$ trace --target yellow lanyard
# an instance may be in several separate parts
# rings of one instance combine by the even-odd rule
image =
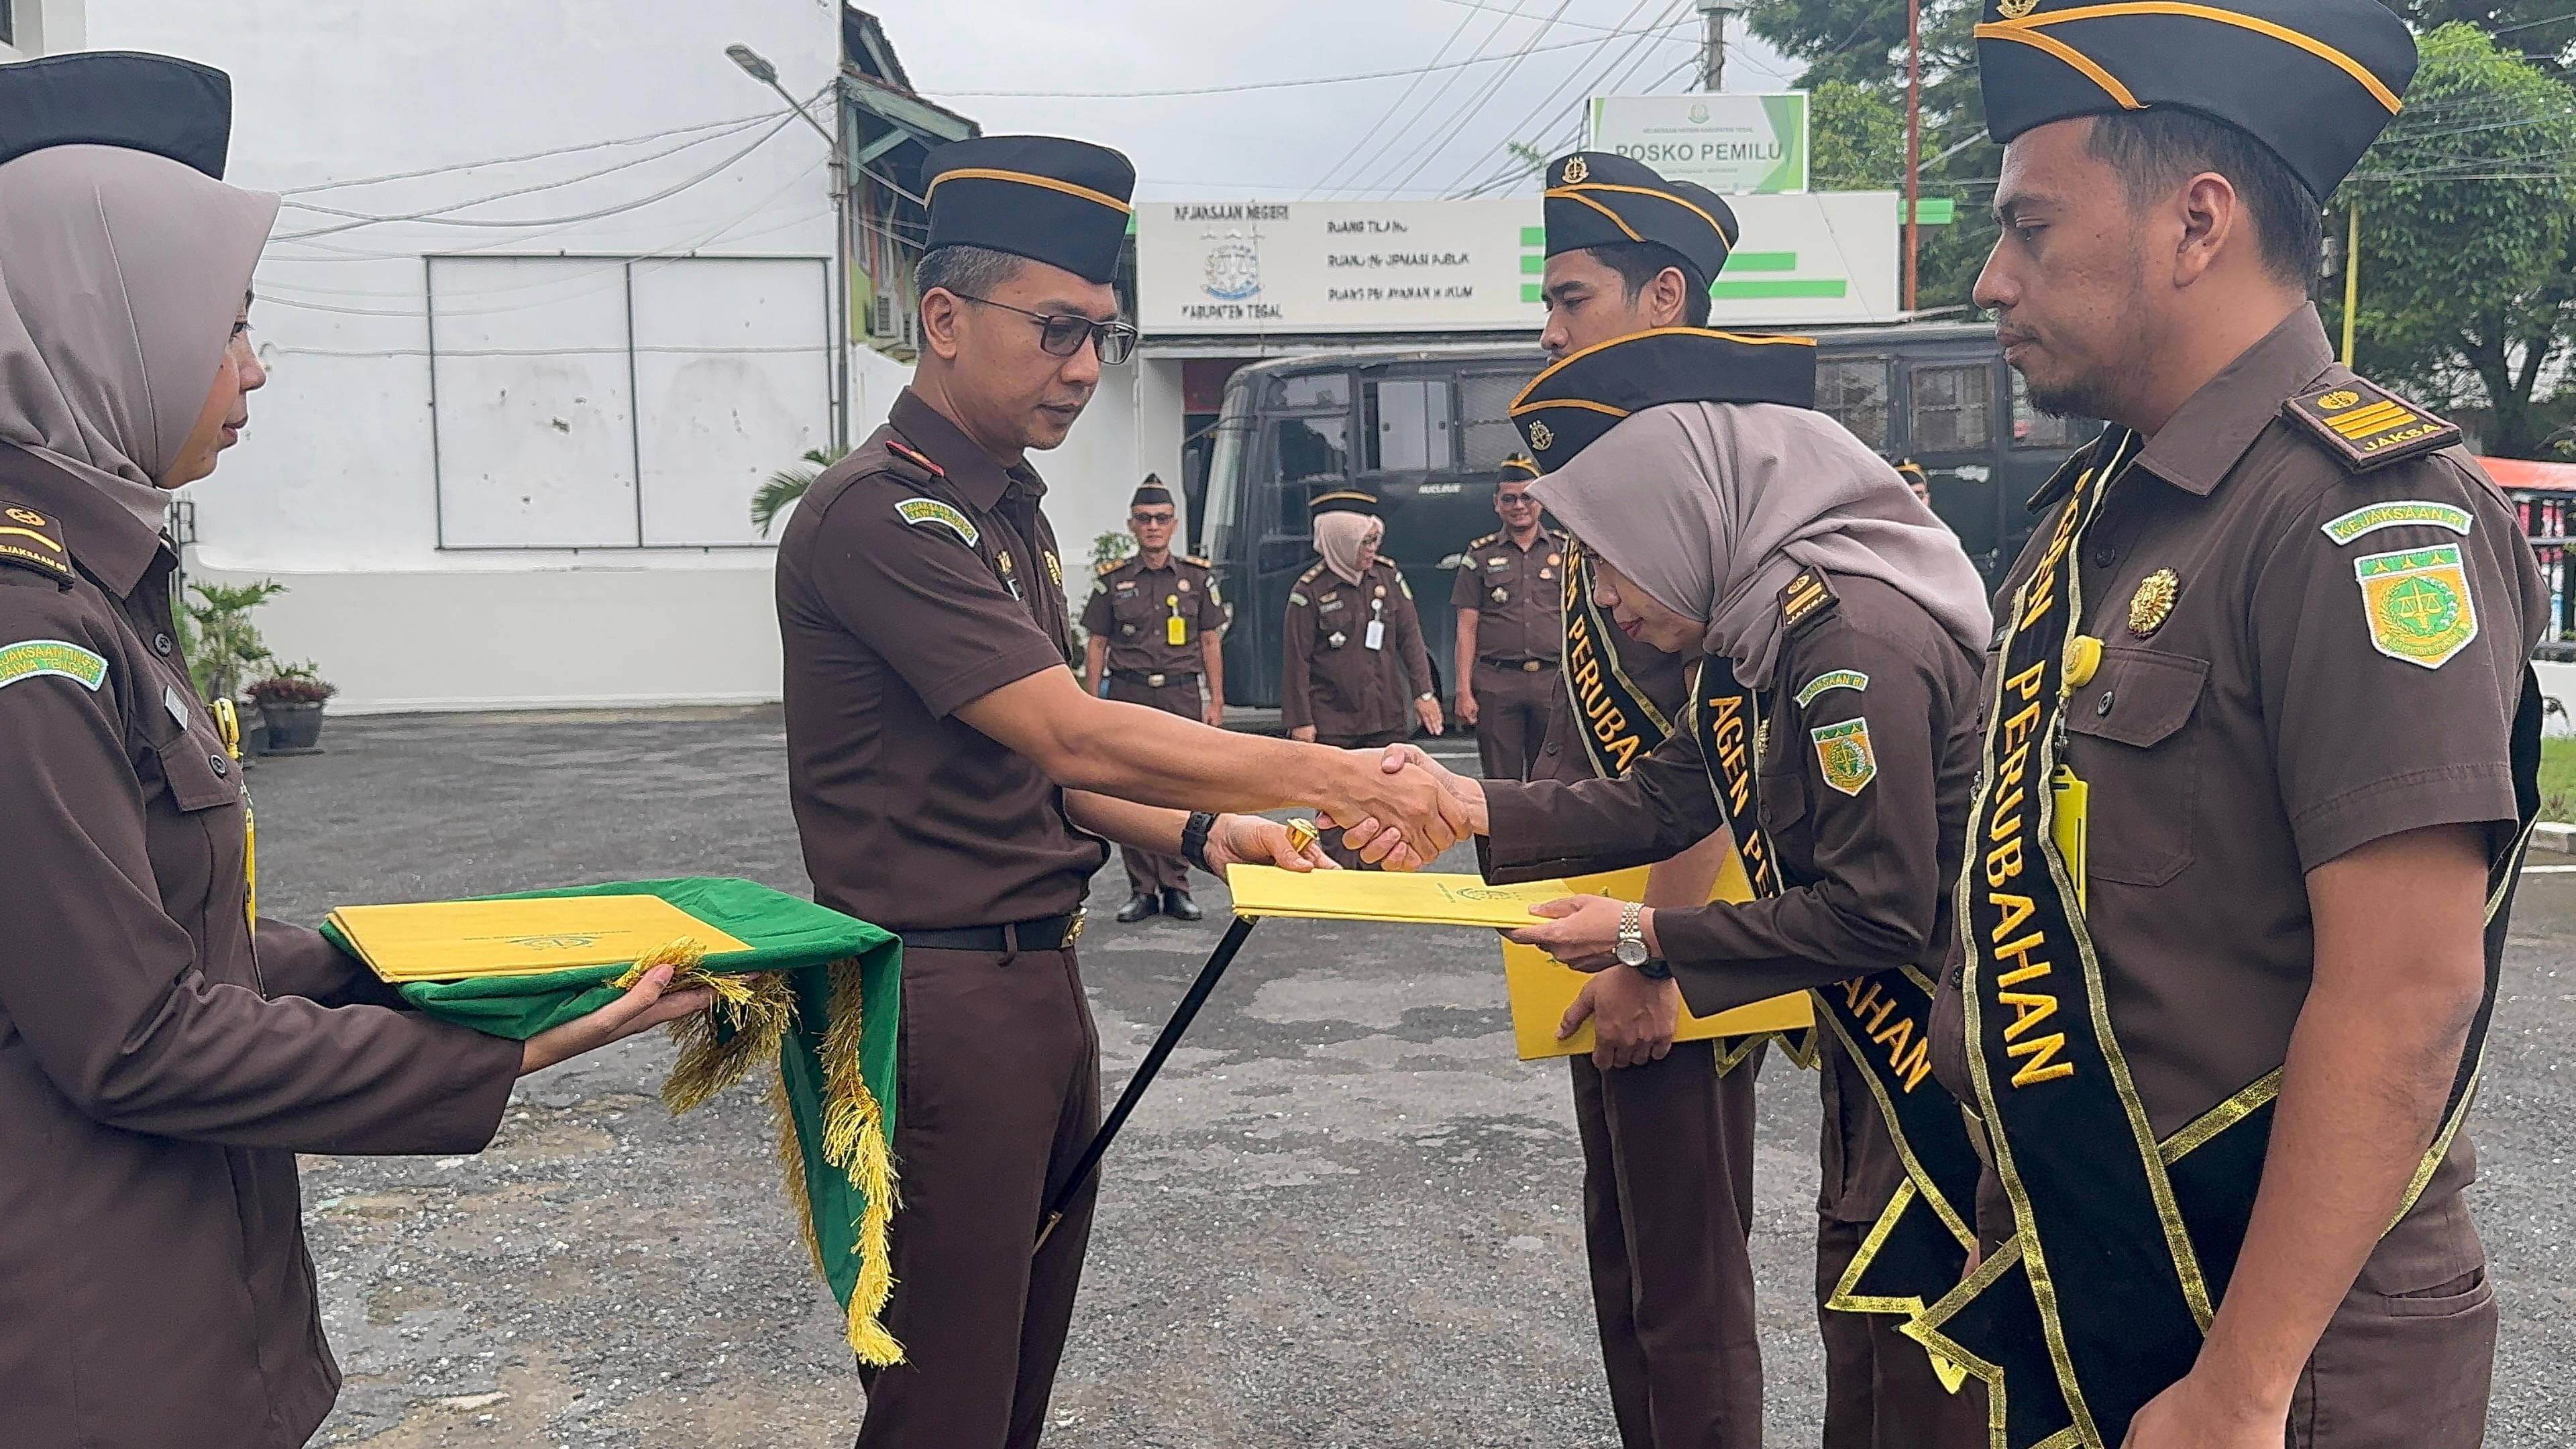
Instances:
[[[254,933],[258,916],[255,818],[249,793],[245,785],[241,791],[244,806],[246,905],[247,915]],[[228,698],[219,698],[211,704],[210,711],[222,743],[232,760],[242,760],[240,720],[235,702]]]
[[[1175,646],[1185,644],[1187,640],[1187,624],[1180,611],[1179,594],[1168,595],[1166,603],[1171,612],[1166,622],[1167,644]]]

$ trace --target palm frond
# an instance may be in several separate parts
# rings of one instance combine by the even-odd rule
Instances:
[[[778,516],[806,493],[821,473],[844,456],[847,450],[815,448],[802,455],[805,466],[792,466],[775,471],[753,494],[749,507],[751,521],[764,537],[769,535]]]

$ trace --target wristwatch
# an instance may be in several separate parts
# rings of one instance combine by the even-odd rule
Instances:
[[[1181,839],[1181,851],[1185,861],[1203,871],[1212,874],[1220,874],[1208,863],[1205,852],[1210,833],[1218,817],[1214,813],[1201,811],[1191,813],[1186,819]]]
[[[1624,905],[1614,954],[1619,962],[1633,968],[1643,968],[1651,954],[1643,936],[1642,925],[1643,905],[1632,902]]]

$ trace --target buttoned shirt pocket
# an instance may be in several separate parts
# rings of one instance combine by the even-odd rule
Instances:
[[[2089,788],[2087,857],[2090,877],[2122,884],[2159,887],[2175,879],[2193,860],[2203,730],[2192,723],[2211,668],[2208,661],[2180,654],[2110,645],[2094,678],[2074,694],[2064,713],[2071,739],[2066,758]]]
[[[186,730],[156,748],[175,808],[186,814],[237,803],[241,792],[233,773],[236,767],[217,742]]]

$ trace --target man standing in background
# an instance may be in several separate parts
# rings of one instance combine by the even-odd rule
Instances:
[[[1538,470],[1526,456],[1514,456],[1502,464],[1493,503],[1504,529],[1472,541],[1462,555],[1450,601],[1458,613],[1454,659],[1457,719],[1476,729],[1483,772],[1488,779],[1527,780],[1538,763],[1560,683],[1562,577],[1566,563],[1563,537],[1541,526],[1542,509],[1528,489]]]
[[[1085,692],[1098,697],[1105,665],[1110,698],[1221,726],[1223,715],[1222,639],[1226,618],[1209,562],[1170,552],[1178,521],[1175,499],[1157,477],[1149,474],[1132,496],[1128,525],[1139,546],[1135,555],[1100,567],[1097,586],[1079,621],[1087,636],[1084,675]],[[1187,891],[1187,863],[1179,857],[1121,845],[1121,856],[1132,894],[1114,918],[1128,925],[1160,913],[1193,923],[1204,916]]]

